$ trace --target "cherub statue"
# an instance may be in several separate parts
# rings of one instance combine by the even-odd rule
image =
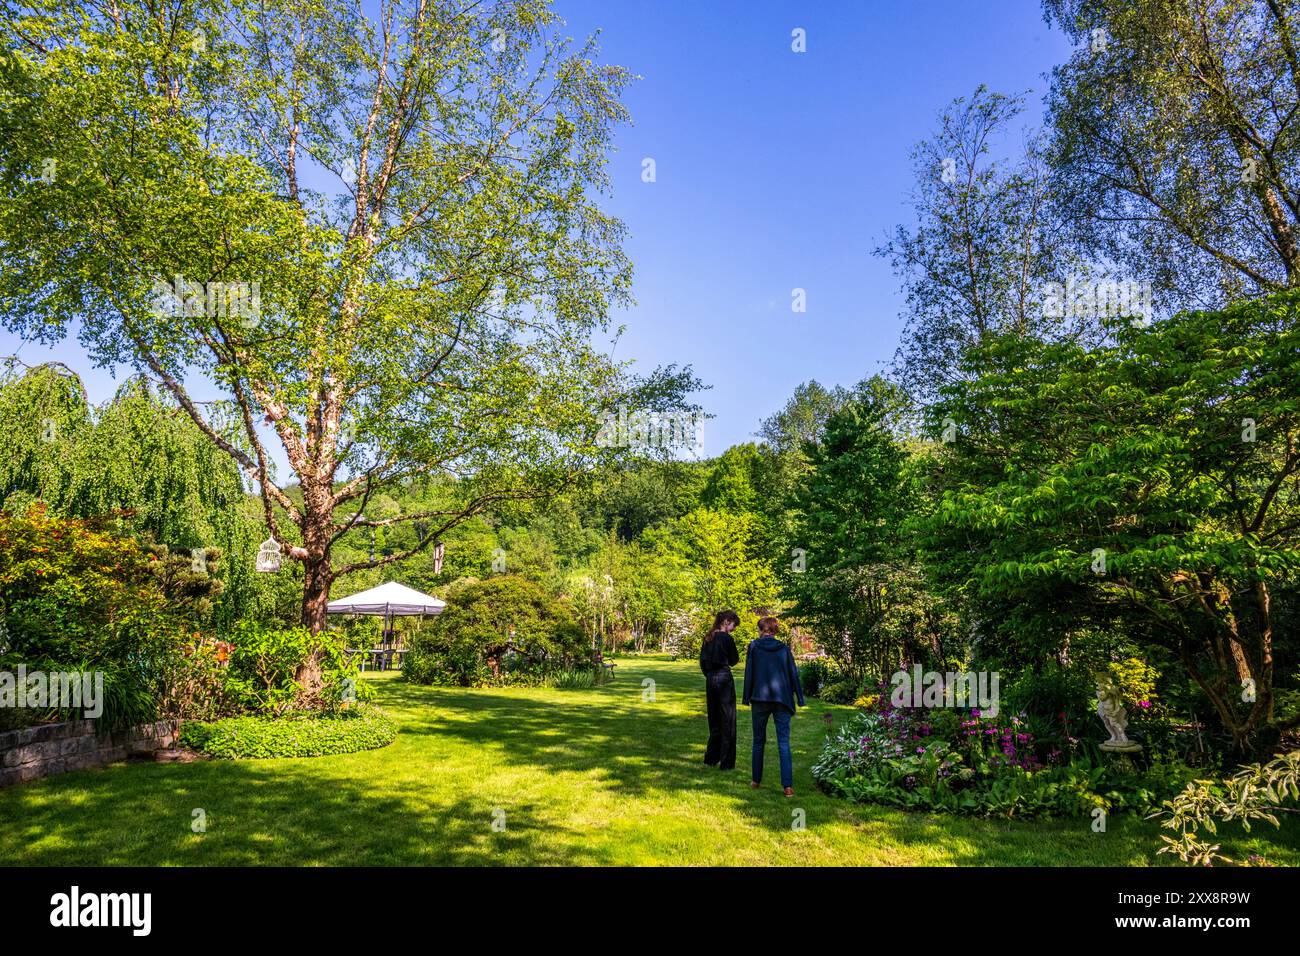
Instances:
[[[1097,696],[1098,700],[1097,713],[1110,735],[1109,739],[1100,745],[1101,750],[1127,752],[1140,750],[1142,746],[1129,740],[1126,735],[1127,715],[1122,700],[1120,688],[1110,674],[1103,674],[1097,680]]]

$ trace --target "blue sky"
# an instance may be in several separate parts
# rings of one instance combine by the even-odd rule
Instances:
[[[913,180],[909,151],[932,130],[937,113],[954,97],[970,94],[981,82],[1002,93],[1029,92],[1028,123],[1037,123],[1046,74],[1071,53],[1063,34],[1046,26],[1037,0],[882,2],[858,0],[556,0],[575,38],[600,28],[603,58],[642,76],[625,97],[634,121],[617,134],[608,209],[629,225],[628,253],[636,268],[635,305],[617,318],[628,327],[614,354],[647,369],[663,362],[691,363],[710,388],[699,400],[715,417],[701,429],[707,456],[751,438],[762,419],[782,406],[800,381],[848,385],[882,368],[894,353],[902,326],[897,278],[872,251],[895,225],[911,218],[905,200]],[[109,399],[117,384],[106,372],[94,372],[75,337],[46,350],[0,331],[0,354],[18,352],[27,363],[57,358],[84,375],[93,401]],[[792,52],[791,30],[806,30],[807,53]],[[794,288],[806,289],[807,312],[791,312]],[[655,159],[656,182],[642,182],[642,159]]]

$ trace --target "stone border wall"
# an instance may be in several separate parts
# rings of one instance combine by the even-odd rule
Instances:
[[[178,723],[165,721],[108,731],[101,728],[98,721],[88,719],[61,723],[38,725],[0,734],[0,787],[11,785],[69,771],[100,767],[132,757],[148,756],[161,749],[169,749],[175,745]]]

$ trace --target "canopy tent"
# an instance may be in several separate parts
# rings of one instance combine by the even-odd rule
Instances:
[[[390,666],[394,655],[392,621],[394,617],[431,616],[442,613],[446,607],[446,602],[398,583],[390,581],[376,587],[327,603],[327,613],[332,614],[383,617],[383,647],[364,653],[377,654],[376,663],[386,668]]]
[[[447,607],[446,602],[393,581],[328,603],[327,610],[329,614],[347,614],[385,617],[386,621],[396,616],[430,616],[440,614]]]

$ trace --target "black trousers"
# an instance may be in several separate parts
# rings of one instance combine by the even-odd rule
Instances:
[[[709,728],[710,732],[704,762],[709,765],[717,765],[722,769],[734,769],[736,757],[736,697],[734,679],[728,667],[706,676],[706,697]]]

